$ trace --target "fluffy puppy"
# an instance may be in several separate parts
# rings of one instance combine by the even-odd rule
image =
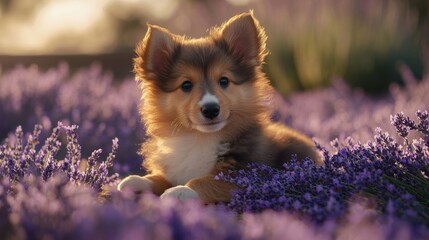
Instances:
[[[251,12],[235,16],[219,27],[212,29],[209,35],[203,38],[192,39],[172,34],[166,29],[150,24],[146,35],[136,49],[137,56],[134,60],[134,68],[137,80],[142,92],[142,101],[140,112],[149,137],[142,146],[141,152],[144,157],[143,165],[147,172],[145,176],[128,176],[118,186],[119,190],[130,189],[135,192],[150,191],[164,198],[173,197],[181,199],[196,198],[205,203],[226,202],[231,198],[230,192],[235,186],[221,180],[214,180],[217,173],[244,168],[248,162],[258,162],[279,168],[295,154],[301,159],[307,157],[320,161],[313,142],[306,136],[281,124],[271,122],[270,117],[269,99],[272,89],[267,78],[262,71],[262,66],[267,53],[265,32]]]

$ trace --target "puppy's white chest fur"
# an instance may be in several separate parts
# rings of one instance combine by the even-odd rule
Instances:
[[[161,164],[164,166],[165,172],[165,177],[174,185],[185,185],[189,180],[207,175],[213,168],[217,160],[219,149],[220,139],[215,136],[204,136],[191,134],[184,136],[158,139],[158,148],[160,151],[159,155]]]

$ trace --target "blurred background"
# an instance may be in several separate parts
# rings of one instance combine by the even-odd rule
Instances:
[[[302,0],[220,0],[216,1],[200,0],[43,0],[36,1],[19,0],[0,0],[0,71],[6,71],[18,64],[28,65],[37,64],[41,70],[56,66],[63,61],[67,62],[72,70],[86,66],[94,62],[98,62],[118,78],[132,75],[132,61],[134,45],[145,35],[146,23],[157,24],[168,28],[174,33],[197,37],[205,35],[210,27],[220,24],[235,14],[254,9],[255,15],[266,29],[268,36],[268,47],[271,53],[268,58],[265,70],[273,83],[282,94],[287,95],[293,91],[309,89],[329,85],[333,78],[342,78],[353,87],[361,88],[370,93],[383,93],[391,82],[402,83],[399,68],[404,63],[419,80],[427,69],[429,28],[429,0],[322,0],[318,1]]]

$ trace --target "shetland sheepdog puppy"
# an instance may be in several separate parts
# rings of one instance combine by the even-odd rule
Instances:
[[[142,92],[141,116],[145,125],[148,137],[142,146],[141,153],[144,157],[143,167],[148,171],[146,176],[131,175],[122,180],[118,186],[119,191],[127,189],[137,192],[151,191],[163,198],[198,199],[205,203],[228,202],[231,197],[230,193],[236,186],[214,178],[218,173],[245,168],[248,162],[258,162],[279,168],[295,154],[301,159],[309,157],[316,161],[320,161],[313,142],[306,136],[281,124],[271,122],[268,101],[272,89],[261,67],[267,54],[265,32],[251,11],[233,17],[221,26],[212,29],[206,38],[191,39],[170,33],[167,29],[149,24],[146,35],[136,49],[137,56],[134,60],[134,67],[137,81]]]

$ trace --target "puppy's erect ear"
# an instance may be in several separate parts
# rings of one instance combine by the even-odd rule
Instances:
[[[263,29],[256,18],[254,18],[252,10],[248,13],[244,13],[236,16],[232,18],[220,27],[220,32],[222,37],[227,44],[231,54],[241,60],[247,61],[257,60],[256,64],[259,65],[263,63],[264,59],[267,54],[266,47],[266,35]]]
[[[134,70],[137,75],[137,80],[144,80],[142,79],[155,80],[164,79],[168,77],[168,70],[171,65],[174,52],[177,45],[174,39],[174,35],[167,30],[158,26],[148,25],[148,29],[144,38],[136,49],[137,56],[134,60]]]

